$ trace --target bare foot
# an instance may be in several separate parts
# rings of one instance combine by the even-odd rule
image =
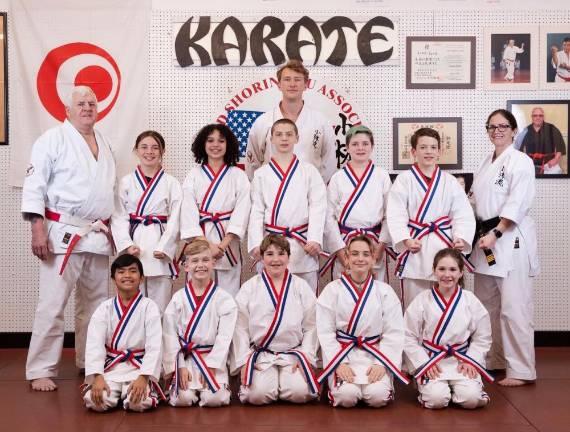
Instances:
[[[38,391],[48,392],[57,390],[57,386],[54,382],[54,381],[47,377],[43,378],[40,378],[33,380],[30,381],[30,384],[33,390]]]
[[[498,381],[498,384],[502,386],[509,387],[514,387],[521,386],[532,383],[534,381],[522,380],[513,378],[509,378],[507,377],[502,380]]]

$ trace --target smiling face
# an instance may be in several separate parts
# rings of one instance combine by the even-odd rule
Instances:
[[[274,244],[270,244],[265,251],[262,256],[263,265],[266,271],[272,279],[281,278],[284,274],[289,262],[289,256],[286,250],[283,249]]]
[[[443,256],[437,263],[434,269],[434,274],[438,282],[440,289],[448,292],[456,287],[463,274],[456,260],[450,256]]]
[[[226,152],[227,147],[227,143],[226,139],[222,133],[218,130],[213,130],[211,134],[208,135],[205,145],[205,151],[208,157],[208,163],[217,162],[223,161],[224,156]]]
[[[435,166],[438,160],[441,155],[441,149],[438,143],[437,139],[429,136],[420,136],[417,140],[416,148],[411,150],[413,156],[418,164],[420,168],[426,168]]]
[[[148,136],[140,140],[135,149],[138,158],[141,166],[150,170],[154,170],[161,166],[162,160],[163,151],[159,143],[151,136]]]
[[[289,154],[293,152],[294,145],[297,143],[298,137],[293,124],[281,123],[277,124],[273,127],[273,131],[271,135],[271,141],[277,153],[285,154]]]
[[[210,249],[205,249],[200,252],[191,255],[187,255],[184,264],[184,268],[193,282],[204,282],[210,280],[214,266],[214,260]]]
[[[489,137],[492,143],[497,147],[503,148],[509,145],[513,142],[514,137],[516,133],[516,129],[513,130],[507,118],[501,114],[497,113],[490,118],[488,124],[488,131]]]
[[[115,271],[113,278],[118,292],[127,294],[132,293],[138,290],[143,278],[136,263],[133,263],[129,265],[124,267],[118,267]]]
[[[303,92],[307,89],[307,83],[303,74],[288,68],[284,68],[282,72],[280,81],[278,83],[278,87],[281,91],[284,99],[297,101],[302,99]]]
[[[532,110],[531,117],[532,123],[534,127],[538,129],[542,127],[544,123],[544,111],[540,108],[535,108]]]
[[[81,131],[92,129],[97,119],[97,101],[95,97],[91,92],[84,95],[76,92],[72,96],[70,106],[66,106],[66,114],[69,121],[75,128]]]
[[[347,150],[351,157],[351,161],[357,164],[363,163],[368,161],[372,152],[373,147],[372,143],[368,134],[364,133],[356,133],[350,140],[347,145]]]
[[[374,261],[372,251],[370,245],[364,241],[358,240],[350,241],[347,252],[348,266],[352,277],[358,279],[363,279],[372,269]]]

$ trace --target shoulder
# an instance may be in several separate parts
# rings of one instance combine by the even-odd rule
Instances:
[[[534,164],[531,158],[526,154],[516,149],[512,148],[509,157],[509,161],[508,165],[516,172],[526,173],[533,176],[535,175]]]
[[[230,175],[240,181],[244,181],[249,182],[247,175],[244,170],[237,166],[233,166],[231,167],[230,168]]]

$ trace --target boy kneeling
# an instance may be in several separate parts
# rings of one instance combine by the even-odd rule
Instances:
[[[86,407],[101,412],[117,406],[119,400],[123,400],[123,408],[141,412],[157,405],[159,396],[164,397],[157,383],[160,374],[162,333],[160,312],[156,304],[148,298],[144,298],[138,287],[144,278],[142,265],[139,259],[127,253],[116,258],[111,267],[111,276],[115,283],[118,295],[103,302],[93,313],[88,327],[85,360],[85,391],[83,396]]]

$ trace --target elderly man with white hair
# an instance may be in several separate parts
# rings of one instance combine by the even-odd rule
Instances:
[[[113,249],[107,224],[114,207],[115,163],[109,141],[94,126],[97,119],[97,98],[90,87],[79,86],[72,89],[66,108],[67,119],[61,124],[47,131],[37,139],[32,148],[31,162],[27,170],[23,190],[21,209],[24,219],[31,222],[33,254],[40,259],[39,299],[36,311],[26,367],[26,379],[30,380],[32,389],[39,391],[54,391],[57,387],[52,378],[57,376],[64,335],[64,309],[72,291],[76,286],[76,365],[83,369],[87,326],[94,310],[108,295],[108,261]]]

